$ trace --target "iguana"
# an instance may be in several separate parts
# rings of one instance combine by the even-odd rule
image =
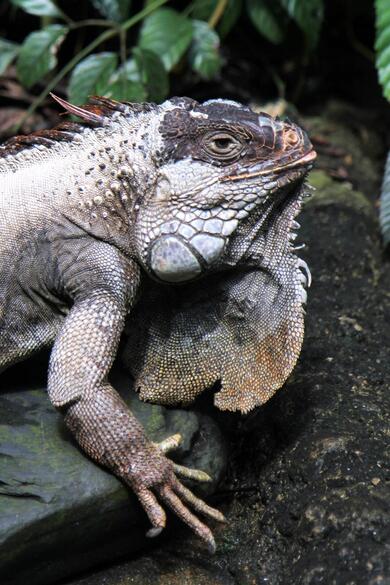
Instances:
[[[295,220],[304,196],[304,179],[316,155],[306,134],[293,123],[257,114],[241,104],[227,100],[211,100],[201,104],[189,98],[172,98],[161,105],[120,103],[96,96],[83,108],[55,98],[69,113],[79,117],[81,123],[65,122],[53,129],[13,138],[0,147],[0,371],[45,347],[52,345],[48,376],[48,396],[85,452],[131,486],[151,521],[150,537],[159,533],[167,521],[161,503],[167,505],[214,550],[215,544],[211,531],[191,510],[222,522],[223,515],[196,497],[176,476],[205,479],[205,474],[176,465],[164,455],[177,441],[177,437],[154,446],[146,437],[141,426],[107,380],[126,321],[129,339],[125,360],[133,370],[142,398],[167,403],[186,403],[218,379],[223,389],[215,395],[219,408],[246,411],[267,400],[281,386],[297,361],[303,337],[303,307],[309,275],[305,262],[297,257],[293,243],[298,225]]]

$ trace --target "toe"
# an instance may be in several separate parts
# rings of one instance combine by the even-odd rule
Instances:
[[[155,536],[162,531],[166,524],[166,516],[165,512],[158,502],[156,497],[150,490],[143,486],[134,490],[140,502],[149,518],[153,528],[149,530],[147,534],[149,536]]]
[[[211,553],[215,553],[216,547],[214,538],[210,529],[195,516],[188,509],[181,501],[179,497],[174,493],[170,487],[164,486],[160,492],[161,497],[164,501],[171,509],[178,516],[206,543]]]
[[[202,500],[195,496],[189,489],[184,486],[177,480],[173,483],[173,488],[177,495],[179,496],[196,511],[217,521],[222,522],[226,522],[224,515],[218,510],[208,505]]]

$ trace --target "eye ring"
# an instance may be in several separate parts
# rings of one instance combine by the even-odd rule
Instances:
[[[230,160],[235,158],[240,154],[244,147],[244,144],[236,137],[225,131],[215,131],[217,132],[208,133],[203,140],[203,149],[211,156],[219,160]]]

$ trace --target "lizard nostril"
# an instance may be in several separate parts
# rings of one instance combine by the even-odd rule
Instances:
[[[290,129],[284,132],[284,138],[286,145],[287,146],[296,146],[299,141],[299,138],[297,134],[294,130]]]

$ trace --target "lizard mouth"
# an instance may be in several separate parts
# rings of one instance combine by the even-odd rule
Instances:
[[[313,163],[317,156],[316,150],[312,149],[306,153],[301,157],[295,160],[288,163],[283,164],[278,167],[274,168],[273,171],[276,172],[280,170],[284,170],[289,168],[302,167],[306,167],[312,163]]]
[[[311,169],[313,163],[317,156],[316,150],[311,149],[301,157],[277,166],[271,166],[266,168],[262,168],[248,172],[245,172],[234,175],[223,176],[220,180],[221,182],[228,181],[236,181],[244,179],[253,178],[260,176],[282,172],[290,169],[301,168],[304,173]]]

